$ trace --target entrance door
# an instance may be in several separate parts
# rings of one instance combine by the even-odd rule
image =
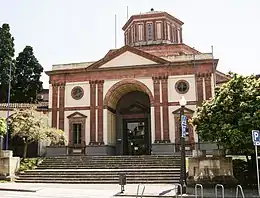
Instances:
[[[149,143],[149,139],[148,128],[147,119],[140,119],[138,120],[124,120],[124,145],[125,143],[124,150],[124,154],[129,155],[146,155],[150,154]]]
[[[82,138],[81,132],[82,134],[81,127],[82,129],[81,124],[73,124],[73,132],[72,130],[73,136],[72,135],[73,141],[73,145],[81,145],[81,136]]]

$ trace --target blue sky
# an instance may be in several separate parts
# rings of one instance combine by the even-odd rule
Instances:
[[[30,45],[34,48],[35,54],[39,61],[43,66],[45,70],[50,70],[53,64],[77,62],[90,61],[98,60],[104,56],[107,51],[115,46],[114,35],[114,16],[117,15],[117,47],[121,47],[124,44],[122,27],[127,19],[126,8],[128,5],[129,11],[129,15],[148,11],[152,8],[159,11],[166,11],[184,22],[183,29],[183,35],[184,43],[202,52],[210,52],[212,44],[214,47],[214,56],[219,59],[218,71],[226,72],[231,71],[245,74],[260,73],[258,57],[260,42],[260,11],[260,1],[258,0],[144,0],[44,0],[40,1],[30,0],[0,0],[0,23],[9,23],[11,27],[11,32],[15,39],[15,44],[16,54],[23,50],[26,45]],[[42,79],[44,82],[44,87],[48,89],[48,77],[44,74]]]

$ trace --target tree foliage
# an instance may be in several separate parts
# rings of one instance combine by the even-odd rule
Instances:
[[[6,102],[7,100],[7,93],[9,82],[9,77],[10,67],[11,65],[12,69],[11,71],[14,71],[14,67],[13,60],[15,50],[14,49],[14,39],[11,34],[10,32],[10,28],[8,24],[3,24],[1,28],[0,26],[0,72],[0,102]]]
[[[202,106],[197,109],[192,121],[200,138],[205,141],[212,141],[216,142],[225,149],[233,153],[245,154],[248,155],[252,153],[253,149],[251,131],[255,129],[260,129],[260,79],[256,79],[255,76],[243,76],[236,74],[231,74],[232,79],[220,87],[216,89],[215,96],[214,98],[208,101],[204,102]]]
[[[35,114],[37,113],[33,108],[31,109],[17,110],[15,113],[10,116],[10,118],[11,137],[19,136],[22,140],[23,139],[25,145],[24,150],[24,159],[25,157],[26,159],[28,143],[29,144],[33,142],[37,142],[42,140],[49,141],[56,143],[58,142],[58,138],[60,138],[60,142],[62,140],[62,136],[64,136],[64,132],[60,130],[49,128],[48,127],[44,122],[44,118],[40,117]]]
[[[6,123],[6,119],[1,117],[0,118],[0,136],[2,136],[6,134],[7,127]]]
[[[60,130],[61,129],[51,128],[47,128],[46,130],[46,134],[49,140],[51,145],[65,145],[66,141],[64,134],[64,131]]]
[[[42,90],[42,83],[40,80],[41,74],[43,71],[43,67],[39,63],[37,59],[34,55],[33,48],[30,46],[26,46],[23,51],[19,54],[15,61],[14,58],[14,51],[15,53],[14,44],[14,39],[10,32],[10,28],[8,24],[3,24],[0,28],[0,90],[0,102],[7,102],[10,72],[10,66],[11,68],[11,87],[12,85],[11,94],[11,102],[34,102],[38,93]]]
[[[13,95],[12,101],[15,102],[23,102],[28,103],[36,101],[36,97],[38,92],[42,91],[42,82],[40,81],[41,73],[43,72],[43,68],[39,63],[37,59],[34,54],[33,49],[31,46],[26,46],[22,52],[20,53],[16,59],[15,64],[15,77],[13,83],[12,89],[14,94]]]

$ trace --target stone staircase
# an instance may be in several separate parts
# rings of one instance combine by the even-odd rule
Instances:
[[[46,158],[35,170],[27,171],[20,174],[16,181],[20,183],[78,183],[82,184],[87,183],[91,184],[98,183],[106,184],[118,183],[120,174],[124,173],[126,176],[127,183],[175,183],[179,182],[180,174],[180,157],[176,156],[160,156],[152,155],[150,156],[63,156]]]

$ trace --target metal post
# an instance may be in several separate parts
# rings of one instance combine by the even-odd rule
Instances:
[[[4,138],[1,134],[0,139],[0,151],[3,150],[3,142]]]
[[[238,198],[239,190],[241,192],[242,198],[246,198],[245,197],[242,186],[241,185],[237,185],[236,192],[236,198]]]
[[[258,157],[258,152],[257,145],[255,145],[256,160],[256,164],[257,178],[258,192],[259,197],[260,195],[260,187],[259,176],[259,172]]]
[[[221,184],[216,184],[215,189],[215,194],[216,198],[218,198],[218,187],[222,188],[221,189],[222,198],[226,197],[225,196],[224,190],[224,186]]]
[[[8,143],[9,140],[8,135],[9,137],[8,133],[9,125],[8,119],[9,121],[10,107],[10,99],[11,83],[11,75],[12,69],[12,65],[10,62],[9,74],[9,78],[8,93],[8,102],[7,100],[8,105],[7,109],[7,113],[6,124],[7,122],[6,126],[7,124],[6,131],[6,148],[4,149],[8,150],[8,145],[9,141]]]
[[[203,198],[204,196],[203,186],[200,184],[196,184],[195,187],[195,198],[199,197],[198,196],[198,188],[200,188],[200,197]]]
[[[140,196],[142,198],[145,190],[145,185],[141,184],[138,184],[136,198],[138,198],[139,196],[139,190],[140,186],[144,187],[142,189],[142,191]]]
[[[181,128],[180,126],[181,136],[181,172],[180,183],[182,186],[182,193],[186,193],[186,162],[185,145],[185,137],[183,137],[182,132],[182,125],[180,124]],[[181,106],[180,117],[180,122],[181,124],[181,119],[184,114],[184,106]]]

